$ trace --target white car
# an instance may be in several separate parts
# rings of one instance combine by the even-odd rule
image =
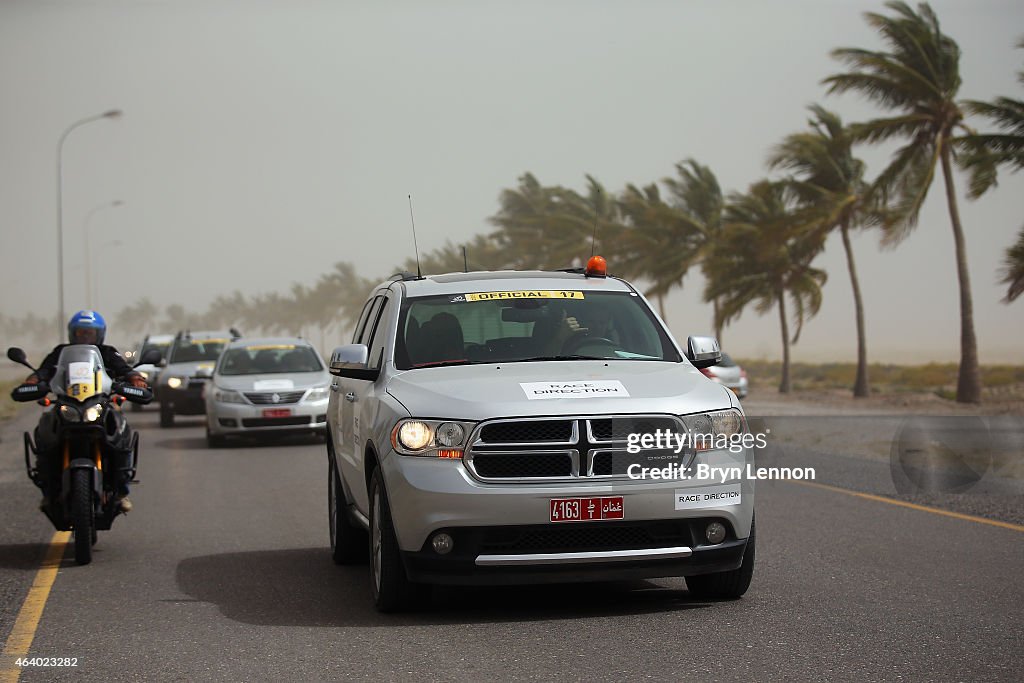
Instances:
[[[725,386],[731,390],[740,398],[746,398],[749,387],[747,372],[740,366],[727,354],[723,352],[721,362],[717,365],[701,369],[701,372],[711,379]]]
[[[222,447],[229,436],[277,435],[300,433],[325,435],[330,376],[321,357],[314,347],[302,338],[286,338],[238,339],[225,347],[204,390],[207,442],[212,447]]]

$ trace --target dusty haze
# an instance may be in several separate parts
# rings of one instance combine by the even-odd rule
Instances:
[[[161,307],[176,302],[199,312],[220,293],[285,291],[293,281],[310,284],[337,261],[352,261],[362,275],[385,277],[412,252],[406,195],[413,194],[422,251],[490,230],[499,192],[529,170],[544,183],[581,187],[590,172],[612,192],[672,176],[674,164],[690,156],[713,169],[725,191],[741,190],[766,175],[765,155],[784,135],[805,129],[808,105],[818,101],[851,123],[879,113],[855,97],[826,97],[820,79],[843,69],[827,55],[833,47],[883,47],[861,17],[864,11],[886,11],[881,2],[808,0],[674,2],[310,2],[6,1],[0,4],[0,224],[0,309],[7,316],[56,312],[56,144],[61,131],[80,118],[118,107],[126,113],[120,120],[94,122],[72,132],[63,150],[66,312],[85,306],[83,223],[93,208],[120,198],[126,205],[96,212],[91,221],[94,245],[108,243],[98,278],[98,307],[109,319],[144,295]],[[863,233],[853,241],[864,289],[870,361],[916,362],[959,359],[958,296],[950,225],[939,178],[915,233],[895,251],[879,252],[877,234]],[[982,363],[1024,362],[1024,301],[1005,306],[995,272],[1024,219],[1024,177],[1002,174],[999,188],[977,202],[961,198]],[[1024,3],[998,0],[932,2],[944,28],[961,46],[962,98],[1024,97],[1015,75],[1024,65]],[[817,263],[830,272],[822,312],[806,326],[793,360],[856,360],[852,299],[838,236]],[[779,357],[778,315],[757,316],[752,309],[724,332],[724,347],[738,357]],[[699,301],[703,278],[695,271],[669,299],[668,321],[677,337],[710,330],[710,309]],[[887,157],[885,150],[860,149],[873,179]],[[18,343],[18,330],[4,330],[5,343]]]

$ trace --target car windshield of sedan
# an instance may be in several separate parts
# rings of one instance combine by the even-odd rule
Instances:
[[[168,360],[169,363],[177,363],[216,360],[229,340],[225,339],[206,339],[204,340],[183,340],[174,347],[172,355]]]
[[[324,367],[311,347],[285,344],[268,344],[233,348],[226,351],[220,361],[217,373],[223,375],[243,375],[318,372]]]
[[[405,300],[400,316],[395,356],[396,368],[405,369],[442,365],[555,360],[628,360],[681,362],[679,354],[649,309],[638,296],[630,292],[552,291],[511,291],[410,298]]]

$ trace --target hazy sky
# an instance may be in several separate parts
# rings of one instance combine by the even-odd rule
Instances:
[[[286,291],[292,282],[311,283],[339,260],[352,261],[363,275],[384,277],[412,251],[406,196],[412,193],[422,251],[488,231],[499,193],[529,170],[544,183],[581,187],[590,172],[612,191],[672,175],[674,164],[690,156],[713,168],[725,190],[742,190],[765,175],[764,157],[783,136],[806,128],[807,105],[818,101],[853,122],[877,113],[854,96],[826,97],[820,79],[842,69],[827,53],[837,46],[882,47],[861,16],[866,11],[885,11],[881,2],[850,0],[548,2],[164,1],[1,1],[0,9],[0,228],[0,310],[11,316],[35,310],[50,316],[56,311],[56,146],[61,132],[75,120],[113,108],[124,109],[124,118],[94,122],[72,132],[63,148],[66,303],[68,314],[85,305],[83,228],[90,210],[120,198],[126,205],[97,211],[90,222],[94,245],[110,242],[98,278],[98,309],[108,316],[145,295],[161,306],[177,302],[198,311],[220,293]],[[957,360],[960,325],[952,239],[941,183],[935,184],[916,233],[895,251],[879,252],[877,234],[863,233],[854,242],[864,290],[871,361]],[[962,201],[982,363],[1024,361],[1024,301],[1004,306],[995,271],[1024,220],[1024,177],[1002,174],[1000,188],[977,202]],[[963,98],[1024,97],[1015,73],[1024,67],[1024,51],[1013,47],[1024,35],[1024,3],[1015,0],[933,1],[944,30],[960,43]],[[838,237],[817,263],[830,272],[823,307],[793,351],[795,360],[855,360],[852,298]],[[779,356],[778,317],[749,311],[724,333],[725,347],[738,356]],[[694,272],[669,300],[668,320],[678,338],[709,331],[710,311],[700,302],[701,276]],[[871,177],[880,170],[886,150],[863,149]]]

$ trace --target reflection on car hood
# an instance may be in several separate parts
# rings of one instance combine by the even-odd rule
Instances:
[[[732,403],[729,391],[686,363],[623,361],[612,360],[494,364],[417,369],[396,375],[388,384],[387,391],[407,408],[413,416],[476,420],[501,417],[555,415],[559,414],[658,413],[682,414],[729,408]],[[629,397],[575,397],[544,399],[528,399],[525,383],[599,382],[606,389],[618,381]]]
[[[325,371],[300,373],[279,373],[231,376],[215,375],[214,382],[217,387],[243,392],[263,392],[304,390],[312,387],[329,385],[330,375]]]

